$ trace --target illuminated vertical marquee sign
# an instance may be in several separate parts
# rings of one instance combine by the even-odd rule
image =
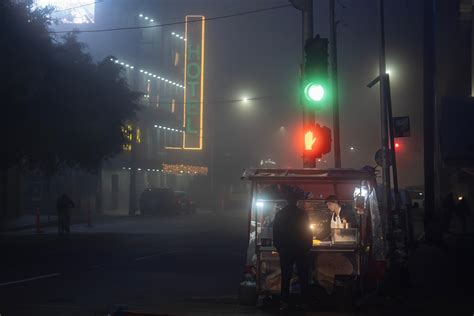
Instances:
[[[205,27],[205,16],[186,16],[185,37],[185,68],[184,83],[185,87],[184,94],[184,109],[183,113],[184,117],[183,123],[184,127],[183,140],[183,148],[190,150],[203,150],[203,122],[204,96],[203,92],[204,84],[204,49]]]

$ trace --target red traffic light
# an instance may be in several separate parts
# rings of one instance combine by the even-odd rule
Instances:
[[[314,146],[317,139],[316,139],[313,131],[311,130],[310,130],[306,132],[304,138],[305,136],[305,150],[308,151],[312,151]]]
[[[331,134],[331,130],[327,127],[323,126],[322,128],[318,123],[316,125],[305,130],[304,137],[304,148],[306,155],[310,156],[315,159],[320,157],[325,154],[329,153],[331,150],[331,140],[332,142]]]

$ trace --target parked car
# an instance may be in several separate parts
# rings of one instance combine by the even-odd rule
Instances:
[[[195,202],[191,200],[188,196],[186,192],[182,191],[174,191],[177,200],[178,206],[180,211],[188,214],[192,214],[196,213],[196,206]]]
[[[139,201],[139,206],[141,214],[167,215],[183,213],[191,214],[196,212],[196,205],[188,196],[186,192],[182,191],[174,191],[170,188],[149,188],[142,192]]]
[[[177,201],[174,193],[172,189],[168,188],[151,188],[144,190],[140,196],[139,205],[140,211],[142,215],[170,214],[177,213],[178,209]]]

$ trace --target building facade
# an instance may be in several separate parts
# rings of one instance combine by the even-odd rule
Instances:
[[[139,110],[136,119],[125,126],[124,133],[130,142],[124,146],[123,153],[108,161],[104,161],[100,175],[101,209],[110,212],[126,212],[135,213],[138,209],[137,201],[141,192],[150,187],[168,187],[175,190],[186,191],[202,204],[207,193],[204,189],[208,180],[207,154],[203,145],[204,98],[203,94],[204,74],[204,16],[182,16],[181,20],[188,23],[180,23],[166,28],[157,26],[163,23],[167,11],[157,10],[152,1],[119,1],[109,11],[99,7],[96,11],[96,29],[100,20],[109,25],[130,25],[136,28],[124,36],[120,32],[108,35],[106,41],[99,44],[95,38],[90,45],[106,45],[109,51],[101,47],[102,57],[106,54],[110,62],[122,67],[130,87],[142,94]]]

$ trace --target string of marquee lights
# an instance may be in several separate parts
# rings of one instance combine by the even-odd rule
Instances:
[[[140,17],[138,18],[145,20],[150,23],[154,23],[155,19],[140,13],[138,16]],[[181,35],[176,32],[171,32],[171,35],[175,36],[175,37],[184,41],[186,41],[186,39],[185,37]]]
[[[135,170],[140,171],[156,172],[160,172],[162,173],[165,171],[161,169],[152,169],[138,168]],[[132,168],[130,167],[122,167],[123,170],[132,170]]]
[[[186,38],[183,36],[175,32],[173,32],[170,34],[184,41],[186,41]]]
[[[285,97],[287,96],[279,95],[274,95],[270,96],[261,96],[245,98],[245,100],[241,99],[227,99],[219,100],[201,101],[203,102],[197,101],[193,101],[193,104],[205,104],[209,105],[210,104],[214,105],[232,103],[240,103],[250,101],[256,101],[274,99],[282,99],[280,98]],[[160,102],[169,103],[173,102],[171,101],[173,100],[161,100],[160,98]],[[178,105],[182,105],[186,102],[180,102],[175,100],[175,104]]]
[[[151,23],[154,23],[154,19],[147,16],[142,15],[144,14],[139,14],[139,17],[145,20],[146,20]]]
[[[76,29],[64,31],[50,31],[47,33],[52,34],[77,33],[94,33],[115,31],[132,30],[155,28],[169,26],[186,24],[187,23],[191,23],[202,22],[199,20],[194,20],[190,21],[182,21],[144,26],[138,26],[122,27],[110,28],[87,30],[82,30]],[[259,9],[240,12],[233,14],[218,16],[214,17],[206,18],[206,21],[209,21],[225,19],[240,16],[252,14],[262,12],[284,8],[291,7],[294,5],[288,4],[284,5],[270,7]]]
[[[184,130],[177,129],[163,126],[159,125],[154,125],[155,128],[157,128],[169,131],[175,132],[184,133]]]
[[[142,69],[138,70],[146,77],[151,77],[154,79],[164,81],[165,83],[169,83],[174,85],[180,88],[185,89],[185,87],[170,80],[147,71]],[[196,103],[216,104],[233,103],[238,103],[243,102],[243,99],[228,99],[224,100],[215,100],[199,102],[193,102]],[[118,59],[110,58],[110,61],[130,69],[135,69],[135,66],[126,63]],[[259,100],[275,98],[275,96],[258,96],[256,97],[246,98],[246,101],[257,101]],[[174,101],[176,105],[182,105],[185,103],[183,102]],[[161,100],[161,102],[172,102],[172,100]],[[146,98],[149,96],[145,94]]]
[[[162,81],[183,89],[185,88],[184,86],[178,83],[161,76],[158,75],[146,70],[140,68],[139,72],[143,74],[145,77],[155,79],[158,81],[160,80]],[[110,61],[114,62],[115,64],[119,64],[127,68],[131,69],[135,69],[135,66],[129,64],[124,62],[124,61],[118,59],[110,58]]]
[[[138,171],[157,172],[165,174],[182,175],[188,174],[191,175],[208,175],[208,167],[203,166],[199,166],[179,164],[163,164],[163,169],[143,168],[137,168],[136,170]],[[122,170],[132,170],[132,167],[122,167]]]
[[[208,167],[202,166],[185,165],[181,164],[163,164],[163,169],[164,173],[172,174],[177,175],[185,174],[202,175],[207,175],[208,173]]]

